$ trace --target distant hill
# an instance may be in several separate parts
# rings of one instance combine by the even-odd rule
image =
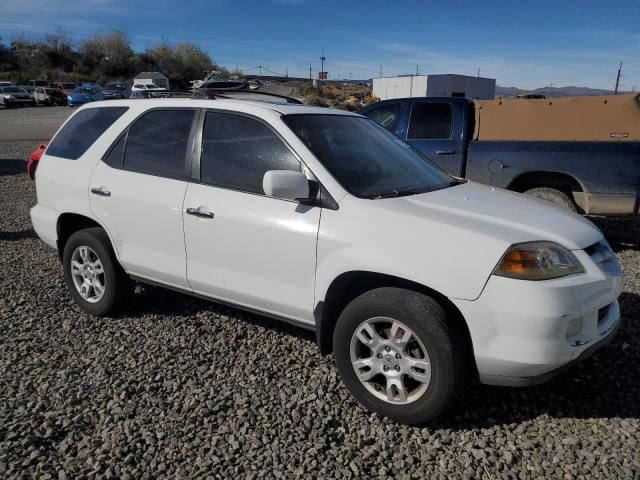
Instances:
[[[565,97],[570,96],[582,96],[605,95],[610,95],[614,92],[610,90],[594,89],[586,87],[567,86],[565,87],[546,87],[530,90],[520,89],[516,87],[504,87],[496,85],[496,96],[509,97],[513,97],[520,94],[535,94],[544,95],[549,98]]]

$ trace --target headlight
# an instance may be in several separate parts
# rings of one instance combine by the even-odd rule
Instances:
[[[12,95],[4,95],[4,98],[8,100],[12,99],[13,98]]]
[[[558,278],[579,273],[584,273],[584,269],[576,257],[567,249],[553,242],[537,241],[513,245],[502,258],[494,270],[495,275],[517,279],[530,280],[545,280]]]

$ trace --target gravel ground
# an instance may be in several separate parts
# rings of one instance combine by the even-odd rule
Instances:
[[[519,389],[472,386],[450,412],[428,428],[410,428],[369,413],[356,404],[336,376],[331,357],[320,357],[310,333],[280,323],[157,288],[142,287],[129,311],[118,318],[92,319],[75,307],[66,291],[56,254],[43,246],[32,231],[28,211],[36,201],[34,185],[24,173],[24,159],[35,143],[0,143],[0,371],[0,478],[286,478],[640,478],[640,354],[637,347],[640,336],[640,220],[596,220],[613,243],[626,269],[627,283],[621,301],[624,323],[612,344],[595,356],[543,386]]]

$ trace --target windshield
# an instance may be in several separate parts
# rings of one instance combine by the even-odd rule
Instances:
[[[122,84],[118,83],[110,83],[105,86],[105,89],[120,90],[124,90],[125,88],[126,87]]]
[[[25,91],[21,89],[16,87],[6,87],[2,90],[6,93],[22,93]]]
[[[154,84],[147,84],[145,85],[147,89],[159,89],[160,87]]]
[[[70,92],[73,94],[87,94],[91,93],[91,91],[89,87],[77,87]]]
[[[341,115],[303,114],[292,114],[284,117],[284,121],[311,150],[339,182],[352,194],[359,197],[372,199],[407,195],[427,192],[448,187],[457,183],[455,179],[435,166],[410,146],[368,118]]]

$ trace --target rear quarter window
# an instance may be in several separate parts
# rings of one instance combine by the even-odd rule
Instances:
[[[46,150],[47,155],[73,160],[79,159],[109,127],[128,110],[128,107],[102,107],[82,110],[76,113],[57,134]]]

